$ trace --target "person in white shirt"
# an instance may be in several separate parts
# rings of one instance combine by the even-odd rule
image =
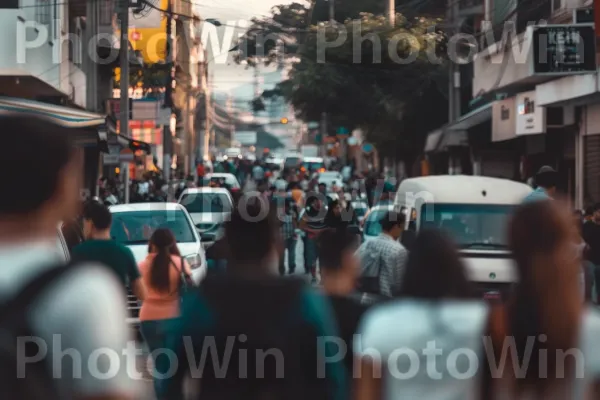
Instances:
[[[68,141],[73,132],[30,115],[1,117],[5,133],[0,151],[0,174],[7,187],[12,187],[11,194],[0,198],[0,303],[8,301],[37,276],[60,263],[61,259],[56,247],[59,222],[76,218],[80,207],[79,190],[82,184],[83,161],[82,153],[73,148]],[[107,268],[99,265],[81,264],[66,272],[51,283],[30,303],[28,319],[35,336],[47,345],[48,352],[45,358],[49,372],[62,399],[89,400],[116,400],[138,398],[136,387],[129,377],[123,352],[127,347],[131,332],[126,324],[126,303],[123,288]],[[99,350],[115,357],[96,357]],[[110,377],[103,373],[113,367],[115,372]],[[30,185],[30,177],[36,177],[36,185]],[[70,349],[78,355],[71,356],[66,349]]]

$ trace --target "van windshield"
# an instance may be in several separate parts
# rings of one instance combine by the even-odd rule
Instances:
[[[424,204],[421,209],[421,228],[438,228],[446,231],[454,240],[460,249],[493,250],[507,250],[507,229],[509,218],[515,206],[505,205],[454,204],[436,204],[430,205]]]

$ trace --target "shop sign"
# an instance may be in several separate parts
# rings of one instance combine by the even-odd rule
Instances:
[[[545,25],[532,27],[533,54],[532,63],[532,75],[555,75],[559,76],[592,73],[596,73],[596,47],[595,30],[593,24],[566,24],[564,25]]]
[[[492,141],[496,142],[513,139],[515,137],[516,125],[516,115],[517,110],[515,97],[511,97],[506,99],[494,102],[492,106]]]
[[[516,122],[516,134],[519,135],[538,134],[545,133],[546,129],[546,109],[536,105],[536,91],[532,91],[521,93],[516,96],[517,109]]]

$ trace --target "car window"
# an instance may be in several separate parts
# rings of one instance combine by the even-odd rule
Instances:
[[[143,211],[117,212],[113,213],[113,221],[111,229],[111,237],[118,242],[127,245],[148,243],[151,236],[154,231],[159,228],[167,228],[171,230],[175,237],[178,243],[191,243],[197,241],[193,228],[184,212],[180,210],[149,210]]]
[[[228,195],[224,193],[219,193],[202,192],[198,193],[184,194],[180,202],[190,213],[216,213],[231,212],[231,201]]]
[[[422,227],[438,228],[446,231],[454,240],[461,249],[507,249],[507,228],[510,215],[514,207],[503,205],[455,204],[435,204],[431,208],[426,204],[421,207],[421,223]]]

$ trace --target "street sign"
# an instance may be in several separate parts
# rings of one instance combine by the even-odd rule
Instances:
[[[373,145],[369,143],[364,143],[362,146],[362,151],[365,153],[371,153],[373,150]]]
[[[120,164],[119,159],[119,154],[103,154],[103,161],[104,165],[118,165]]]
[[[532,71],[534,75],[567,75],[591,73],[596,72],[596,59],[595,32],[593,24],[557,25],[534,26],[532,31],[533,49],[533,60]]]

